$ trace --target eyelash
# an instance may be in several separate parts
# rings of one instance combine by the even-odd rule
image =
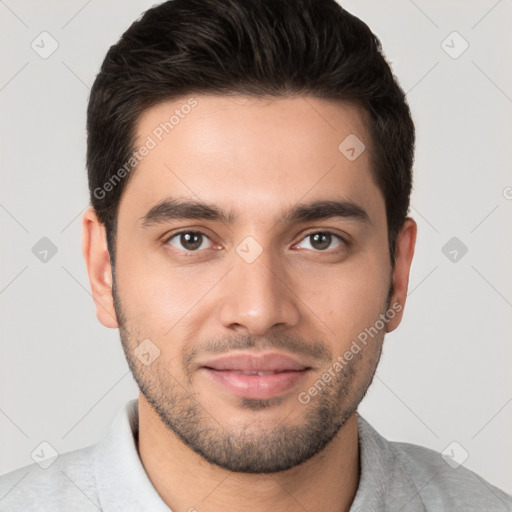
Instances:
[[[339,246],[334,249],[319,250],[311,249],[315,252],[321,253],[332,254],[340,251],[342,246],[348,246],[348,241],[338,234],[328,230],[319,230],[305,234],[302,239],[297,243],[299,243],[316,234],[325,234],[330,235],[335,239],[336,239],[340,242],[340,246]],[[168,245],[171,240],[179,236],[186,234],[200,235],[205,238],[209,240],[213,243],[210,237],[204,233],[200,231],[188,230],[183,230],[185,231],[180,231],[171,235],[164,240],[164,244]],[[207,249],[199,250],[201,249],[193,250],[179,249],[173,248],[176,250],[190,255],[203,252]]]

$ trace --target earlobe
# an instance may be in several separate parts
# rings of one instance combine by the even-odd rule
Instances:
[[[390,307],[396,304],[395,310],[398,312],[388,323],[386,327],[386,332],[391,332],[397,328],[401,321],[403,315],[407,294],[410,271],[415,248],[417,229],[417,223],[411,218],[407,217],[397,237],[396,244],[396,253],[395,263],[393,271],[393,293],[391,298]]]
[[[112,288],[112,272],[106,237],[105,227],[99,220],[94,209],[90,206],[84,214],[82,220],[82,252],[87,268],[92,294],[96,309],[97,319],[105,326],[111,328],[118,328],[118,323],[113,301]]]

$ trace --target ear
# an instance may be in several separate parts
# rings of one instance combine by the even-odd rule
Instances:
[[[94,209],[90,206],[84,214],[82,220],[82,251],[86,264],[94,302],[96,309],[97,319],[105,326],[111,328],[118,328],[118,323],[117,316],[115,311],[112,290],[112,272],[107,243],[105,226],[99,220]]]
[[[396,329],[402,320],[407,294],[410,269],[414,253],[417,231],[417,224],[413,219],[408,217],[406,220],[397,237],[395,248],[396,257],[393,272],[393,292],[391,297],[390,306],[398,313],[386,324],[386,332],[391,332]]]

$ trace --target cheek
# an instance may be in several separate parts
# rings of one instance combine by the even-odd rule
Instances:
[[[314,273],[309,273],[302,276],[300,290],[297,295],[301,297],[305,303],[329,329],[326,334],[347,342],[349,338],[356,336],[361,330],[374,324],[385,307],[390,281],[390,266],[385,259],[372,255],[365,258],[360,258],[349,264],[336,267],[319,269]]]
[[[147,253],[140,251],[130,251],[130,258],[120,254],[116,266],[118,293],[127,321],[140,330],[148,337],[160,338],[166,335],[170,336],[180,328],[193,313],[194,309],[201,307],[201,299],[213,288],[218,280],[217,274],[205,267],[201,268],[192,265],[179,267],[168,263],[162,255]]]

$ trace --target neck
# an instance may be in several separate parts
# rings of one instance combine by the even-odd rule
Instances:
[[[170,432],[143,397],[138,396],[139,423],[138,452],[145,470],[154,487],[165,503],[175,512],[219,512],[229,510],[260,512],[271,510],[278,512],[305,510],[309,512],[342,512],[349,511],[358,487],[360,468],[357,423],[357,412],[352,414],[334,438],[324,450],[304,463],[289,470],[268,474],[235,473],[209,463],[183,443],[174,433]]]

